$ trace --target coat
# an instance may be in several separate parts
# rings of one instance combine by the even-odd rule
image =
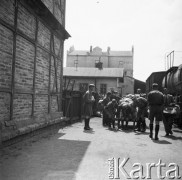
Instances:
[[[93,104],[95,100],[93,94],[92,96],[92,91],[91,93],[88,89],[88,91],[86,91],[86,94],[85,92],[83,99],[84,97],[84,114],[85,116],[89,116],[89,117],[93,115]]]

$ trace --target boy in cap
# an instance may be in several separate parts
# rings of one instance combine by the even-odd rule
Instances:
[[[147,108],[148,102],[147,104],[147,99],[143,97],[137,97],[135,101],[136,106],[138,107],[137,114],[137,127],[136,131],[140,131],[144,132],[146,129],[145,117],[148,117]],[[142,130],[141,128],[142,125]]]
[[[92,93],[95,86],[94,84],[89,84],[89,87],[88,91],[85,92],[84,97],[84,107],[85,123],[84,130],[89,130],[91,129],[89,125],[90,119],[90,118],[93,114],[93,104],[95,101],[93,94],[94,93]]]
[[[105,109],[108,115],[108,127],[111,128],[111,123],[113,127],[114,130],[115,128],[115,116],[117,112],[118,106],[118,105],[116,101],[116,99],[112,99],[112,101],[110,101],[107,105]]]

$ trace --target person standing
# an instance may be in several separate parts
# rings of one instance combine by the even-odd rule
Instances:
[[[173,118],[172,116],[174,116],[170,113],[171,109],[173,109],[174,105],[175,104],[174,99],[172,95],[168,94],[168,89],[166,88],[164,88],[164,106],[163,121],[164,125],[166,134],[166,136],[169,136],[169,134],[173,134],[172,130]]]
[[[89,87],[88,91],[86,91],[83,98],[84,98],[84,107],[85,123],[84,130],[89,130],[91,129],[89,125],[90,119],[93,114],[93,104],[95,101],[93,94],[93,90],[95,86],[94,84],[90,84]]]
[[[140,97],[141,97],[141,89],[139,87],[137,90],[137,94],[136,95]]]
[[[158,90],[158,85],[157,83],[153,83],[152,88],[153,90],[148,93],[147,101],[148,101],[149,111],[149,115],[150,125],[149,123],[150,130],[150,134],[149,136],[152,140],[153,136],[153,127],[154,117],[155,119],[155,140],[159,140],[158,135],[159,130],[160,126],[159,127],[159,122],[162,121],[163,117],[163,112],[164,98],[163,93]]]
[[[137,113],[137,127],[136,131],[140,131],[144,132],[146,128],[145,116],[146,118],[147,116],[147,109],[148,103],[146,98],[142,97],[138,97],[138,99],[137,97],[135,103],[138,108]],[[141,130],[141,126],[142,124],[142,128]]]
[[[108,126],[110,130],[112,124],[113,128],[114,130],[115,128],[115,117],[117,113],[118,105],[116,99],[112,99],[107,105],[105,108],[106,112],[108,116]]]
[[[103,126],[107,126],[108,124],[108,116],[105,109],[107,105],[111,100],[110,98],[111,96],[111,92],[107,92],[106,97],[103,99],[102,103],[103,107],[103,115],[102,119],[103,117],[102,122]]]

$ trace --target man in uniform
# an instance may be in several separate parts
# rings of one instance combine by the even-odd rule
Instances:
[[[93,104],[95,101],[93,94],[93,90],[95,86],[94,84],[90,84],[89,87],[88,91],[86,91],[86,94],[85,92],[83,99],[84,97],[84,107],[85,123],[84,130],[89,130],[91,129],[89,125],[90,119],[90,118],[93,114]]]
[[[149,92],[147,100],[148,101],[149,109],[149,116],[150,124],[149,123],[150,130],[150,134],[149,136],[152,140],[153,136],[153,127],[154,117],[155,119],[155,140],[158,140],[159,124],[160,120],[161,122],[163,118],[163,110],[164,98],[163,93],[158,90],[158,84],[154,82],[152,86],[153,90]]]

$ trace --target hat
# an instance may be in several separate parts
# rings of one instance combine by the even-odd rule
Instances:
[[[95,85],[93,84],[89,84],[89,87],[95,87]]]
[[[152,86],[153,88],[157,88],[158,86],[158,84],[157,83],[153,83]]]
[[[116,102],[116,99],[112,99],[112,102]]]
[[[111,95],[111,92],[107,92],[107,95]]]

